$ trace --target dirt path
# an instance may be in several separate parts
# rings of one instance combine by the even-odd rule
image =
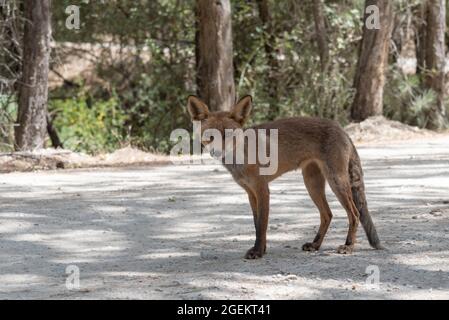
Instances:
[[[272,195],[268,253],[263,260],[246,261],[241,257],[252,244],[254,236],[252,219],[244,192],[236,186],[227,172],[219,166],[171,166],[146,168],[18,173],[0,175],[0,298],[87,299],[97,298],[196,299],[216,298],[233,299],[281,298],[290,299],[396,299],[415,298],[432,299],[449,298],[449,138],[384,146],[359,147],[364,164],[369,205],[380,234],[389,250],[380,252],[370,249],[363,233],[359,232],[358,250],[351,256],[340,256],[334,251],[345,239],[347,222],[346,215],[330,193],[329,198],[335,217],[321,251],[317,253],[307,253],[300,250],[302,244],[312,239],[318,226],[319,216],[307,194],[299,172],[290,173],[271,185]],[[80,290],[71,291],[66,288],[66,268],[74,264],[80,271]],[[380,287],[369,287],[366,283],[368,270],[379,270]]]

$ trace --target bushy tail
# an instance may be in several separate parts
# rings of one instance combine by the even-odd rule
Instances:
[[[350,159],[349,166],[349,174],[351,183],[351,187],[353,200],[360,214],[360,221],[366,233],[369,242],[372,247],[376,249],[385,249],[381,244],[375,227],[369,213],[366,199],[365,194],[365,190],[363,177],[363,173],[359,156],[354,146],[353,147],[353,151]]]

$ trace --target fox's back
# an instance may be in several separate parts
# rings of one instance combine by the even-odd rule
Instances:
[[[311,160],[316,160],[327,161],[328,158],[337,157],[344,157],[352,149],[352,144],[348,136],[342,128],[337,122],[332,120],[309,117],[295,117],[291,118],[280,119],[251,127],[256,130],[261,129],[266,129],[268,133],[270,129],[278,129],[278,158],[281,171],[288,171],[294,169]]]

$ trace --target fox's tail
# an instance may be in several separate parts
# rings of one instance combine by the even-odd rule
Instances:
[[[366,233],[369,242],[372,247],[376,249],[385,249],[381,244],[375,227],[369,213],[366,199],[365,194],[365,190],[363,177],[363,173],[361,163],[356,149],[353,145],[353,151],[350,159],[349,166],[349,173],[353,200],[359,212],[360,216],[360,221]]]

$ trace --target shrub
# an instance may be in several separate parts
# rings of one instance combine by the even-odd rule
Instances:
[[[126,140],[126,135],[125,126],[126,116],[114,97],[106,101],[97,101],[90,106],[85,97],[63,100],[53,100],[50,104],[50,112],[56,115],[53,124],[60,136],[65,148],[77,151],[91,153],[110,151],[114,150],[120,147],[121,143]]]

